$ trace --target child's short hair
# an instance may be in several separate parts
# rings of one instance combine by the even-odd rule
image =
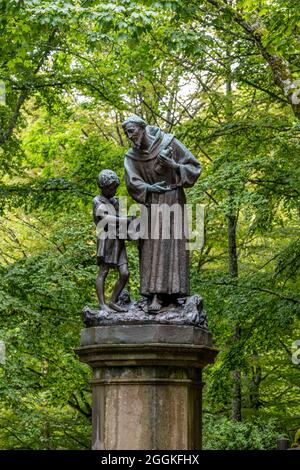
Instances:
[[[117,175],[114,171],[107,169],[105,169],[100,172],[97,178],[97,183],[98,185],[101,189],[112,184],[114,181],[119,187],[120,181]]]

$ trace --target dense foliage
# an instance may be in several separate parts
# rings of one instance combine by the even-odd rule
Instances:
[[[265,449],[276,447],[276,436],[287,435],[292,439],[300,426],[299,389],[300,378],[299,365],[292,361],[293,343],[300,338],[299,310],[300,302],[299,184],[300,172],[300,76],[299,47],[300,9],[297,0],[179,0],[167,1],[135,0],[96,1],[90,0],[0,0],[0,212],[0,338],[6,345],[6,359],[0,366],[0,449],[84,449],[89,447],[91,409],[88,367],[79,362],[75,353],[82,324],[80,312],[83,306],[96,304],[94,282],[97,270],[95,263],[95,235],[91,215],[91,201],[97,190],[94,180],[101,168],[113,168],[122,179],[124,153],[127,146],[120,125],[124,116],[135,113],[175,134],[192,150],[203,166],[202,176],[189,193],[189,201],[205,205],[205,245],[192,255],[192,290],[203,295],[212,333],[221,351],[215,364],[207,369],[205,375],[205,447],[213,449],[250,448]],[[131,273],[130,288],[132,297],[138,297],[137,248],[132,242],[128,247]],[[118,195],[127,195],[123,182]]]

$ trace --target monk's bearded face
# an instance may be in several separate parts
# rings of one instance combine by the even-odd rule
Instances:
[[[135,124],[128,126],[125,131],[127,138],[131,141],[133,149],[140,149],[142,144],[145,133],[145,129],[138,125],[133,125]]]

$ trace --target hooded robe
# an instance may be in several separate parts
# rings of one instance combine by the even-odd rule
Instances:
[[[198,161],[186,147],[171,134],[166,134],[158,128],[153,126],[147,126],[146,132],[153,139],[148,149],[130,149],[125,156],[125,180],[128,192],[135,201],[146,206],[148,210],[146,216],[143,210],[142,217],[148,217],[147,232],[147,237],[141,238],[139,247],[140,263],[140,291],[142,295],[163,294],[174,295],[178,297],[189,295],[189,254],[187,240],[187,230],[184,226],[187,222],[185,208],[186,199],[183,188],[193,187],[200,174],[201,167]],[[181,215],[179,219],[171,213],[169,239],[163,239],[159,236],[155,239],[151,238],[151,227],[156,224],[155,232],[162,235],[162,218],[157,215],[162,204],[172,205],[177,204],[181,205]],[[169,147],[173,150],[172,157],[179,166],[178,172],[169,167],[164,167],[159,164],[157,157],[160,152]],[[174,189],[161,193],[148,192],[147,186],[164,181]],[[179,239],[175,232],[175,227],[178,234],[178,224],[180,224],[182,235]]]

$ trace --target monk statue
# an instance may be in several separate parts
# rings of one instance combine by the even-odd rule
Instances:
[[[136,202],[140,203],[145,210],[141,212],[147,219],[147,233],[139,241],[140,269],[140,291],[142,295],[148,298],[148,313],[158,313],[162,307],[176,304],[177,299],[189,296],[189,257],[187,224],[185,188],[193,187],[200,174],[201,167],[198,161],[188,149],[172,134],[165,133],[158,127],[149,125],[141,118],[134,115],[125,120],[122,125],[124,131],[132,146],[125,156],[125,180],[128,192]],[[162,236],[163,226],[165,219],[163,209],[169,209],[170,218],[169,231],[169,236]],[[174,209],[177,214],[173,214],[170,209]]]

